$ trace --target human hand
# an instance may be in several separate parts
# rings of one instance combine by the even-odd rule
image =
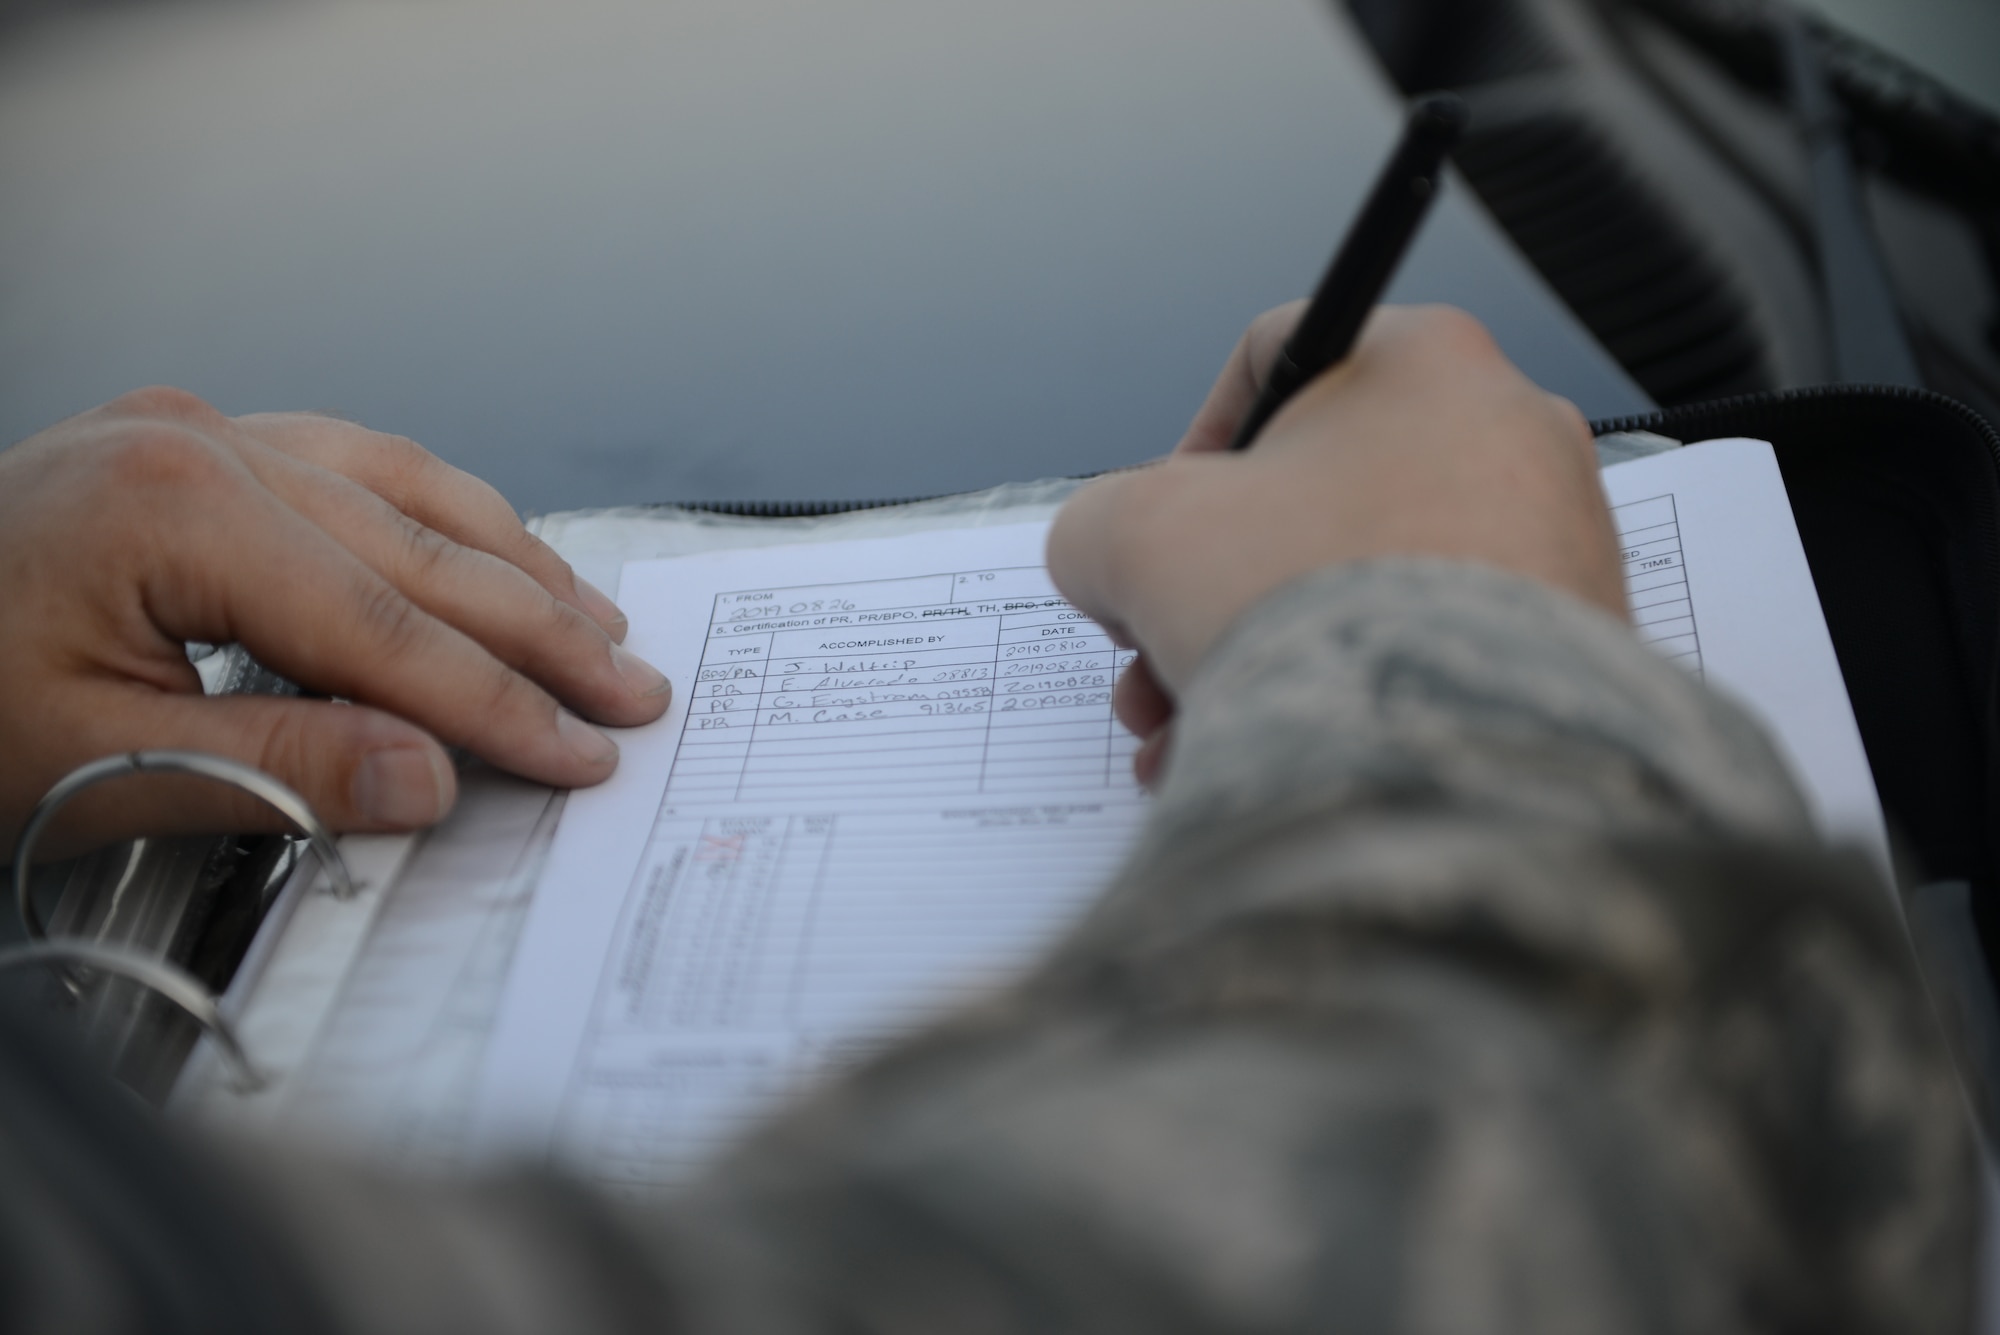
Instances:
[[[613,642],[624,635],[624,616],[525,528],[498,492],[406,441],[321,415],[273,414],[230,419],[182,391],[149,388],[62,423],[0,454],[0,838],[8,849],[39,795],[68,770],[91,759],[147,747],[199,749],[252,763],[293,787],[336,829],[394,830],[434,823],[455,801],[456,781],[444,744],[463,746],[509,770],[558,787],[593,785],[616,768],[617,746],[576,714],[615,726],[645,723],[664,713],[671,691],[661,674]],[[54,854],[133,834],[279,828],[278,817],[249,798],[196,779],[148,779],[88,792],[69,807],[42,847]],[[311,689],[349,701],[204,696],[183,642],[240,642],[263,664]]]
[[[1121,722],[1144,740],[1133,764],[1141,782],[1150,784],[1165,759],[1176,698],[1213,642],[1242,612],[1286,581],[1322,567],[1382,555],[1422,555],[1478,562],[1543,581],[1624,619],[1627,613],[1615,542],[1588,427],[1572,405],[1537,388],[1506,360],[1476,320],[1450,308],[1378,308],[1350,357],[1293,397],[1246,453],[1226,449],[1304,304],[1295,303],[1260,316],[1240,342],[1179,446],[1158,466],[1093,482],[1070,499],[1051,530],[1048,553],[1052,578],[1073,603],[1142,655],[1117,681],[1113,706]]]

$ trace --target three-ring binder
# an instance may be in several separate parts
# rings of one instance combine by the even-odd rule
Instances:
[[[51,939],[33,901],[30,868],[35,844],[63,807],[87,789],[116,778],[145,773],[190,775],[224,783],[255,796],[290,820],[307,840],[338,899],[351,899],[358,889],[329,831],[300,795],[265,772],[243,763],[201,752],[156,749],[111,756],[79,766],[50,788],[37,804],[17,839],[13,856],[13,885],[16,909],[30,943],[0,951],[0,971],[29,967],[55,968],[73,996],[80,990],[79,971],[99,971],[130,979],[181,1009],[210,1034],[232,1075],[236,1093],[253,1093],[266,1083],[222,1009],[218,996],[187,970],[169,960],[122,946],[80,939]]]

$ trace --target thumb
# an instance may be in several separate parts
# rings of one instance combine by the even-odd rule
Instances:
[[[1281,350],[1304,313],[1307,303],[1299,299],[1267,311],[1255,319],[1241,337],[1175,452],[1192,453],[1226,451],[1238,428],[1255,403]]]
[[[183,749],[210,753],[257,767],[298,792],[328,826],[337,831],[393,831],[431,825],[448,812],[457,798],[456,775],[443,745],[421,729],[382,711],[333,701],[243,697],[198,697],[120,689],[87,730],[88,759],[136,749]],[[188,776],[148,776],[91,789],[66,808],[44,843],[45,856],[59,856],[112,840],[156,834],[257,832],[289,829],[288,822],[264,803],[225,784]]]

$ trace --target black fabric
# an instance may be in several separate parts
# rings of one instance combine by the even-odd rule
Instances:
[[[1772,441],[1891,829],[1924,880],[1961,879],[1971,882],[1990,959],[2000,923],[2000,436],[1973,411],[1938,394],[1893,387],[1828,387],[1692,405],[1648,417],[1596,424],[1596,430],[1651,429],[1689,441],[1740,434]]]

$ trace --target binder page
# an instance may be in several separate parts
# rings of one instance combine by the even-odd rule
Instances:
[[[1635,623],[1643,639],[1759,716],[1792,770],[1824,832],[1868,846],[1888,868],[1887,840],[1879,800],[1773,449],[1763,441],[1722,438],[1605,468],[1601,475],[1623,545],[1626,581]]]
[[[723,553],[627,564],[619,587],[632,647],[673,677],[677,703],[659,723],[624,734],[621,768],[603,787],[572,793],[526,923],[489,1052],[475,1133],[482,1148],[556,1155],[604,1184],[637,1187],[674,1181],[773,1099],[1025,963],[1089,903],[1133,839],[1144,806],[1129,767],[1134,744],[1110,715],[1111,682],[1129,657],[1056,594],[1041,563],[1046,523]]]

